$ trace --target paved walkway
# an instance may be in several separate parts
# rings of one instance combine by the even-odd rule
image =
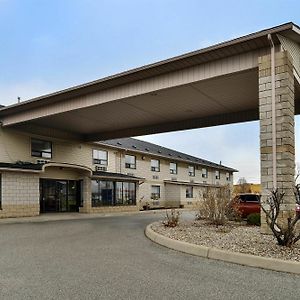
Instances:
[[[34,223],[30,222],[18,224],[0,224],[0,299],[134,299],[289,299],[300,299],[300,276],[293,275],[252,268],[200,258],[170,250],[153,243],[144,236],[143,231],[147,224],[161,218],[161,213],[148,213],[123,216],[111,216],[103,218],[87,218]]]
[[[149,214],[154,215],[163,219],[166,213],[165,209],[161,209],[159,210],[151,210],[141,211],[125,212],[103,213],[77,213],[79,212],[71,213],[68,212],[64,213],[43,213],[38,216],[30,217],[6,218],[0,219],[0,224],[6,224],[29,223],[36,223],[54,221],[76,220],[87,219],[103,218],[108,217],[122,216],[141,215]],[[195,212],[190,209],[176,209],[184,214],[184,218],[190,218],[194,216]],[[169,211],[172,209],[166,209]]]

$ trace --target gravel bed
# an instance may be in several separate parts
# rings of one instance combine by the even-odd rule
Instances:
[[[296,261],[300,262],[300,245],[299,241],[293,248],[278,246],[272,235],[261,235],[259,226],[252,226],[242,225],[238,223],[230,223],[226,225],[217,227],[209,224],[202,220],[200,221],[186,222],[182,222],[175,228],[166,227],[160,222],[153,223],[151,228],[156,232],[172,239],[209,247],[213,247],[226,250],[272,258]]]

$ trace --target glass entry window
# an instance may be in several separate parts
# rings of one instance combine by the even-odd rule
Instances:
[[[78,212],[81,198],[81,186],[80,181],[66,180],[40,179],[40,206],[41,212]]]
[[[136,205],[136,187],[134,182],[120,182],[100,180],[92,180],[92,207],[106,206],[127,205]]]

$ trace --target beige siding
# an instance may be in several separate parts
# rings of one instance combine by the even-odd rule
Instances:
[[[51,162],[75,164],[90,168],[91,170],[95,170],[96,165],[93,164],[92,157],[92,153],[93,149],[104,150],[108,152],[108,163],[107,170],[110,172],[122,173],[142,178],[144,182],[139,187],[139,194],[137,197],[137,204],[140,209],[143,205],[148,204],[152,207],[167,207],[181,204],[190,205],[186,202],[194,202],[197,200],[185,199],[185,186],[178,185],[179,183],[194,184],[214,184],[219,185],[228,184],[232,184],[232,175],[230,182],[226,181],[226,172],[221,170],[221,177],[219,181],[215,179],[215,169],[206,167],[208,170],[208,178],[202,178],[202,166],[195,165],[195,176],[189,176],[188,171],[188,166],[194,164],[189,164],[181,161],[159,157],[147,153],[143,154],[137,152],[115,149],[108,146],[71,141],[52,139],[53,150]],[[0,129],[0,162],[14,163],[18,161],[23,161],[35,163],[39,158],[31,156],[31,140],[32,136],[8,129]],[[73,180],[81,179],[88,174],[81,170],[77,171],[67,167],[46,167],[45,171],[36,176],[40,178],[68,179]],[[136,169],[125,168],[125,154],[136,155]],[[151,185],[160,185],[160,199],[154,202],[151,198]],[[160,172],[151,171],[151,159],[158,159],[160,162]],[[170,162],[177,162],[177,174],[170,174]],[[165,181],[169,181],[178,182],[178,184],[166,184]],[[199,188],[195,186],[194,196],[196,197]],[[41,136],[34,136],[35,138],[50,140]],[[38,190],[38,185],[33,188]],[[35,197],[34,203],[38,199]],[[24,175],[25,177],[30,175]]]
[[[39,214],[39,176],[36,174],[32,174],[16,172],[1,172],[2,189],[1,194],[2,192],[2,208],[0,211],[0,218],[7,217],[12,217],[33,216]]]
[[[165,195],[166,193],[166,207],[179,207],[181,200],[181,186],[176,184],[166,184]]]

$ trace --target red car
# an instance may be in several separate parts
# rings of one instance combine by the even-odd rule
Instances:
[[[234,201],[234,205],[241,213],[242,218],[246,218],[249,214],[254,213],[260,213],[260,199],[261,195],[257,194],[247,193],[243,194],[240,194],[235,197]]]
[[[257,194],[246,193],[244,194],[240,194],[236,196],[234,200],[234,204],[242,214],[242,218],[246,218],[249,214],[254,213],[260,213],[260,206],[261,208],[260,201],[261,195]],[[296,204],[295,210],[297,215],[300,217],[300,204]]]

